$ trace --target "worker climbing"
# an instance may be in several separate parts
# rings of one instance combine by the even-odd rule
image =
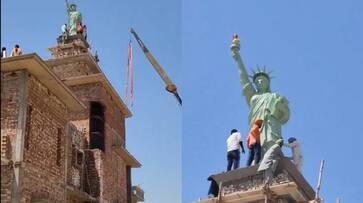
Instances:
[[[288,140],[288,144],[284,144],[284,146],[291,148],[292,153],[292,157],[290,157],[290,158],[300,172],[302,172],[303,160],[303,156],[302,151],[300,145],[300,144],[295,137],[290,137]]]

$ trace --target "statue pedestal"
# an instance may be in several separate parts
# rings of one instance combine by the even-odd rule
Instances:
[[[61,79],[64,79],[72,77],[79,77],[84,76],[101,73],[102,72],[99,66],[95,57],[91,53],[89,45],[82,35],[78,34],[79,35],[69,36],[66,38],[63,36],[58,37],[57,40],[58,44],[54,47],[50,47],[49,50],[54,58],[46,61],[46,62],[54,73]]]
[[[199,201],[197,203],[211,203],[220,201],[226,203],[263,203],[267,194],[268,202],[288,203],[307,202],[315,198],[315,193],[314,191],[305,179],[289,159],[285,158],[280,161],[280,162],[274,175],[274,177],[268,187],[264,187],[264,175],[262,171],[258,172],[258,165],[250,167],[242,168],[210,176],[210,179],[215,181],[220,186],[219,196]]]
[[[61,58],[78,55],[80,54],[89,52],[89,50],[87,50],[91,47],[89,45],[81,33],[76,35],[70,36],[66,36],[62,35],[57,38],[57,45],[58,46],[49,48],[49,50],[54,58],[59,59],[57,58]]]

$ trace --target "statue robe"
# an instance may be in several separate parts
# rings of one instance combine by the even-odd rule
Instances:
[[[251,129],[254,122],[258,119],[262,119],[263,123],[260,136],[260,142],[262,149],[263,154],[273,145],[274,145],[276,140],[282,139],[281,132],[281,128],[282,124],[286,123],[289,117],[289,113],[288,102],[285,98],[281,96],[276,93],[267,92],[262,94],[255,94],[251,97],[250,102],[249,124]]]

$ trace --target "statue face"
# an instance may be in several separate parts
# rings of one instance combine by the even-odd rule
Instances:
[[[261,75],[256,78],[254,82],[259,93],[260,92],[268,92],[269,90],[269,86],[270,84],[269,79],[264,76]]]
[[[76,6],[77,5],[74,4],[70,5],[70,11],[76,11]]]

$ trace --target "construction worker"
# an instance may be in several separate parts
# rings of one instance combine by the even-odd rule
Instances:
[[[77,27],[77,34],[82,34],[83,35],[84,28],[82,22],[79,22],[78,26]]]
[[[2,47],[1,52],[1,58],[6,58],[6,47]]]
[[[212,182],[210,184],[210,186],[208,192],[208,198],[212,198],[218,196],[219,191],[219,187],[215,180],[211,177],[213,176],[209,176],[208,179],[208,181]]]
[[[291,148],[292,152],[292,156],[291,159],[292,161],[300,172],[302,172],[303,158],[303,157],[300,145],[296,138],[294,137],[290,137],[288,140],[288,144],[283,145]]]
[[[65,35],[69,32],[68,31],[67,24],[63,24],[61,27],[62,34]]]
[[[260,130],[262,126],[263,120],[259,119],[257,119],[251,128],[247,138],[247,146],[249,150],[249,155],[247,161],[247,166],[255,165],[259,163],[261,158],[261,154],[260,135]]]
[[[244,146],[243,148],[243,143],[241,138],[241,134],[235,129],[233,129],[232,128],[231,133],[226,142],[227,142],[227,160],[228,162],[227,167],[227,171],[230,171],[233,164],[233,169],[237,169],[239,167],[240,157],[240,146],[242,150],[242,153],[245,153]]]
[[[19,45],[17,44],[16,44],[11,53],[11,56],[18,56],[22,55],[22,51]]]
[[[83,27],[83,35],[85,40],[87,40],[87,27],[85,24]]]
[[[62,42],[63,43],[65,43],[65,41],[68,37],[68,28],[67,24],[63,24],[61,27],[62,35],[61,34]]]
[[[283,154],[281,148],[283,145],[283,140],[281,139],[277,139],[279,140],[276,140],[275,144],[271,146],[267,152],[265,153],[263,158],[261,162],[257,171],[264,171],[264,182],[265,186],[268,186],[272,180],[273,176],[279,162],[283,156]]]

